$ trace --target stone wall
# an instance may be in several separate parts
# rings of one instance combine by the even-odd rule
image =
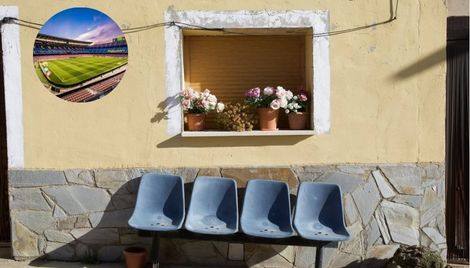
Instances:
[[[337,183],[341,186],[343,194],[345,220],[352,238],[348,241],[330,245],[325,251],[324,260],[331,267],[342,267],[350,263],[370,263],[391,256],[399,244],[427,246],[439,252],[445,259],[446,251],[444,204],[445,185],[443,164],[428,163],[424,164],[370,165],[337,165],[290,167],[282,168],[145,169],[48,171],[44,170],[9,170],[9,184],[12,228],[13,252],[16,259],[29,259],[44,256],[50,259],[94,261],[115,261],[122,258],[122,249],[131,245],[149,246],[150,239],[138,237],[126,224],[133,210],[140,177],[144,172],[157,172],[181,175],[188,184],[199,175],[223,176],[236,179],[240,187],[245,186],[249,178],[271,178],[287,182],[295,195],[299,182],[310,181]],[[252,267],[313,267],[315,256],[315,248],[303,247],[245,244],[230,244],[223,242],[176,240],[163,240],[160,251],[162,262],[185,264],[238,265],[245,263]]]

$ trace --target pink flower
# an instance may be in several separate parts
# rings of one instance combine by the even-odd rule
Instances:
[[[255,98],[259,98],[260,96],[261,89],[258,87],[254,88],[253,88],[247,91],[245,94],[246,97]]]
[[[182,104],[183,110],[187,110],[190,109],[191,103],[192,102],[188,99],[184,99],[181,104]]]
[[[205,89],[202,94],[203,97],[206,98],[210,96],[210,90],[209,89]]]
[[[265,87],[263,91],[263,94],[269,96],[273,94],[274,92],[274,88],[272,87]]]
[[[206,100],[202,100],[201,103],[202,107],[206,110],[209,110],[210,106],[210,102]]]
[[[191,88],[187,88],[189,89],[184,90],[184,97],[189,99],[193,99],[198,97],[198,92],[195,91]]]
[[[281,106],[281,104],[279,100],[280,99],[276,99],[274,100],[270,103],[270,107],[275,110],[278,110]]]
[[[301,93],[299,96],[299,100],[302,101],[307,101],[307,96],[305,94]]]

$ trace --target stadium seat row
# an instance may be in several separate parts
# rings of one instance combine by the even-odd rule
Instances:
[[[293,226],[301,237],[312,240],[323,241],[340,241],[349,239],[349,234],[345,227],[343,217],[341,191],[338,185],[309,182],[302,182],[298,191],[294,220],[292,224],[291,208],[289,190],[286,183],[278,181],[259,179],[253,179],[248,182],[244,196],[240,220],[241,231],[247,235],[266,238],[285,238],[295,235]],[[238,232],[239,221],[238,194],[236,180],[217,177],[198,177],[194,184],[184,227],[191,232],[212,235],[230,235]],[[133,214],[129,221],[131,227],[141,230],[159,232],[179,230],[182,226],[185,216],[185,204],[184,185],[181,177],[177,176],[148,173],[143,176],[139,187],[136,206]]]

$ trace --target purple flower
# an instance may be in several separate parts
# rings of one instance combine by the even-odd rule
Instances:
[[[245,93],[245,96],[249,98],[258,98],[260,97],[260,93],[261,91],[259,87],[255,87],[257,88],[253,88],[249,90]]]

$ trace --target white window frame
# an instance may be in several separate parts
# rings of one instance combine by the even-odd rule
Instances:
[[[311,28],[313,32],[312,51],[313,73],[312,90],[311,94],[313,115],[312,117],[313,131],[315,135],[328,133],[330,129],[330,71],[329,48],[329,35],[318,35],[329,31],[329,11],[292,10],[288,11],[247,11],[243,10],[237,11],[182,11],[168,10],[165,14],[165,22],[180,22],[190,25],[195,25],[207,28],[226,29],[273,28],[278,29],[287,28]],[[165,50],[167,109],[167,134],[173,136],[183,134],[182,113],[181,108],[175,97],[182,89],[184,85],[183,56],[183,29],[194,29],[190,26],[185,27],[169,26],[165,28]],[[196,136],[205,136],[204,132]],[[215,136],[208,132],[208,136]],[[290,132],[286,135],[295,135]]]

